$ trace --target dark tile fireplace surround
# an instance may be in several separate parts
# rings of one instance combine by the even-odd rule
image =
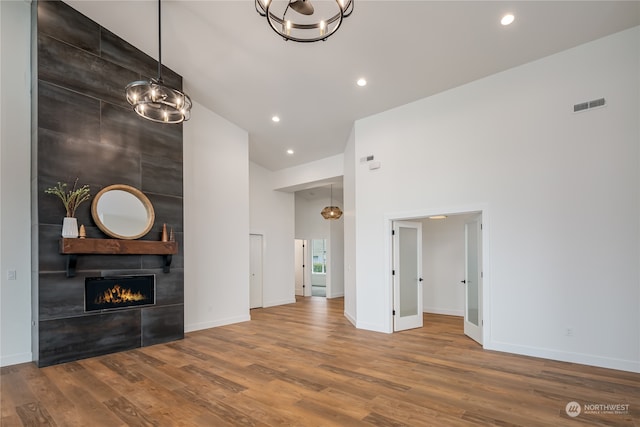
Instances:
[[[37,19],[36,42],[37,46],[37,90],[33,91],[35,105],[33,151],[38,166],[33,167],[37,208],[32,221],[38,232],[34,234],[37,263],[32,295],[34,300],[33,350],[40,367],[184,338],[184,297],[183,250],[174,255],[170,273],[163,273],[163,257],[155,255],[78,255],[75,277],[66,278],[66,257],[60,253],[59,242],[64,211],[59,199],[43,192],[58,181],[71,182],[78,176],[80,184],[89,184],[93,195],[106,186],[113,184],[128,184],[143,191],[154,205],[156,224],[144,240],[159,240],[163,223],[170,224],[181,249],[183,233],[183,172],[182,125],[163,125],[141,119],[128,107],[123,88],[132,81],[155,76],[157,65],[155,60],[60,1],[40,1],[32,3]],[[85,311],[85,279],[90,277],[155,275],[155,303],[116,309]],[[88,238],[107,238],[95,225],[91,217],[89,203],[82,204],[76,213],[79,224],[85,224]],[[163,74],[166,84],[182,88],[182,78],[165,67]]]

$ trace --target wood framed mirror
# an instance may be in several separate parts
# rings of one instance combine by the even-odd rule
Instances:
[[[122,184],[116,184],[105,187],[94,197],[91,208],[92,216],[98,228],[110,237],[128,240],[132,240],[140,238],[147,234],[153,226],[155,218],[154,209],[149,199],[139,190],[131,186]]]

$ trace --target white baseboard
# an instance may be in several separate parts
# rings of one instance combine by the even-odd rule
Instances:
[[[0,366],[4,367],[33,361],[33,356],[32,352],[27,352],[23,353],[16,354],[3,356],[0,359]]]
[[[464,310],[452,309],[429,307],[423,307],[423,312],[427,313],[436,314],[455,316],[464,317]]]
[[[555,350],[525,346],[492,341],[484,344],[483,349],[499,351],[553,360],[580,364],[637,373],[640,373],[640,361],[611,358],[581,353],[568,352]]]
[[[271,307],[276,306],[290,304],[296,303],[295,297],[292,299],[288,299],[279,301],[263,302],[263,308]]]
[[[356,319],[347,312],[345,310],[344,315],[350,323],[352,323],[355,327],[357,323],[356,320]]]
[[[356,322],[356,328],[366,330],[377,332],[386,333],[392,333],[393,331],[383,327],[381,325],[377,324],[373,324],[362,322]]]
[[[246,316],[241,316],[233,317],[207,322],[203,322],[191,324],[185,324],[185,333],[217,327],[241,322],[250,321],[250,315],[247,314]]]
[[[327,296],[328,299],[339,298],[344,297],[344,293],[342,292],[343,293],[334,294],[330,296]]]

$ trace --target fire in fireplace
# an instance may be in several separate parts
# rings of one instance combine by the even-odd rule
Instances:
[[[155,304],[155,275],[139,275],[133,276],[93,277],[87,277],[85,280],[85,312],[114,309]]]

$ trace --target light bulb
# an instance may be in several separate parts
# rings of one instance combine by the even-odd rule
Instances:
[[[503,16],[501,20],[501,24],[504,26],[510,25],[510,24],[514,22],[515,17],[511,14],[506,14],[508,15]]]
[[[163,113],[165,123],[166,122],[168,121],[168,114],[165,110]]]
[[[320,21],[320,35],[325,35],[326,29],[326,25],[325,21]]]

